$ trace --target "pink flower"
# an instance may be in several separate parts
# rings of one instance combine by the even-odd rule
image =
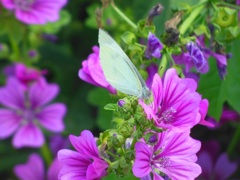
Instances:
[[[201,116],[201,118],[199,124],[201,124],[212,128],[213,127],[215,126],[214,123],[213,123],[209,121],[205,120],[205,116],[206,117],[209,104],[207,99],[203,99],[200,103],[200,107],[199,112]]]
[[[96,86],[99,86],[107,89],[110,93],[115,94],[116,94],[116,89],[115,89],[106,81],[102,68],[100,64],[99,51],[99,47],[97,46],[93,46],[93,53],[88,56],[88,59],[83,61],[82,64],[82,68],[80,69],[78,74],[79,78],[87,82]]]
[[[59,89],[56,84],[48,84],[42,78],[43,86],[40,86],[39,83],[32,83],[26,91],[21,84],[16,78],[10,77],[7,81],[7,85],[0,88],[0,104],[6,108],[0,108],[0,138],[4,139],[10,136],[15,132],[13,139],[13,143],[14,147],[19,148],[26,146],[31,147],[40,147],[44,142],[44,137],[41,130],[38,126],[39,124],[45,128],[53,132],[60,132],[64,130],[63,118],[66,112],[66,108],[64,104],[60,103],[56,103],[49,105],[48,104],[51,100],[55,98],[58,93]]]
[[[9,77],[12,76],[16,77],[26,88],[30,82],[38,81],[40,84],[40,81],[42,77],[46,72],[46,70],[40,71],[34,68],[30,68],[21,63],[15,63],[17,64],[10,65],[4,68],[3,72]]]
[[[15,166],[14,168],[14,172],[19,179],[24,180],[45,180],[45,173],[43,161],[41,157],[37,154],[31,154],[28,159],[28,161],[24,164],[20,164]],[[47,173],[47,180],[58,180],[58,174],[61,167],[61,165],[57,159],[55,159],[52,163]]]
[[[158,141],[153,147],[143,142],[137,142],[135,145],[135,149],[136,151],[135,156],[136,158],[132,170],[134,175],[139,178],[148,177],[150,173],[153,173],[153,180],[163,180],[169,178],[175,180],[193,180],[201,173],[201,169],[199,165],[195,163],[197,159],[196,153],[199,151],[201,144],[199,141],[192,139],[189,135],[189,131],[185,132],[177,133],[168,130],[158,134]]]
[[[15,12],[15,15],[17,19],[27,24],[45,24],[48,22],[54,22],[58,20],[59,18],[59,12],[63,6],[67,3],[67,0],[1,0],[4,7]]]
[[[107,173],[108,163],[101,158],[95,141],[94,137],[90,131],[86,130],[82,131],[80,136],[78,137],[71,135],[69,137],[70,141],[73,146],[77,151],[78,152],[74,151],[65,149],[59,151],[58,154],[58,158],[62,165],[62,169],[60,171],[59,176],[61,180],[67,180],[90,179],[99,180],[103,177],[107,175]]]
[[[143,107],[148,119],[153,119],[156,126],[161,128],[168,129],[172,129],[176,131],[185,131],[191,129],[195,125],[199,123],[201,117],[199,112],[199,108],[201,100],[201,96],[196,92],[197,85],[195,81],[191,79],[186,78],[184,79],[180,79],[177,74],[175,69],[171,69],[167,70],[164,78],[163,83],[158,74],[155,74],[152,85],[153,102],[147,106],[144,102],[140,100],[139,102]]]

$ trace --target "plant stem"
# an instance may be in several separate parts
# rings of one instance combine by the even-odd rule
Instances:
[[[162,54],[162,58],[159,66],[158,73],[160,76],[161,77],[162,77],[166,69],[168,60],[167,56],[167,52],[165,52]]]
[[[239,142],[240,140],[240,125],[238,125],[234,135],[227,149],[228,154],[231,155],[234,150],[236,146]]]
[[[179,28],[180,34],[184,34],[187,30],[192,24],[193,22],[198,16],[202,11],[204,9],[205,5],[206,4],[202,4],[193,9],[191,13],[190,14],[181,25]]]
[[[113,8],[118,14],[120,16],[131,26],[136,30],[137,28],[137,26],[123,13],[112,1],[111,5]]]
[[[225,6],[226,6],[233,9],[240,10],[240,6],[239,5],[235,5],[222,1],[220,2],[216,5]]]
[[[42,156],[43,157],[45,161],[48,166],[51,164],[52,160],[52,156],[49,148],[45,142],[44,144],[40,149]]]

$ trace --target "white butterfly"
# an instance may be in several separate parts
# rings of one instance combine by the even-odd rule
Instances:
[[[106,79],[111,86],[123,93],[130,95],[136,96],[140,99],[148,99],[151,94],[151,93],[146,85],[145,81],[143,79],[137,69],[122,49],[108,33],[101,29],[99,29],[99,35],[98,39],[100,46],[100,62]]]

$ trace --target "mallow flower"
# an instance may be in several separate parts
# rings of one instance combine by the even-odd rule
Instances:
[[[58,180],[58,174],[61,167],[61,165],[58,159],[54,159],[49,168],[47,172],[45,172],[44,165],[42,158],[37,154],[33,153],[28,157],[28,161],[27,162],[23,164],[19,164],[14,167],[14,172],[17,177],[22,180]]]
[[[160,52],[163,48],[163,46],[160,41],[155,35],[150,32],[149,32],[147,44],[147,47],[145,52],[145,56],[147,59],[151,59],[153,57],[157,58],[161,58],[161,54]]]
[[[59,18],[59,13],[61,9],[67,2],[67,0],[1,0],[3,6],[7,9],[14,11],[15,13],[16,18],[20,21],[27,24],[45,24],[48,22],[54,22],[58,20]]]
[[[139,100],[140,105],[142,106],[149,120],[154,120],[155,125],[160,128],[167,129],[171,129],[177,131],[184,131],[188,130],[194,126],[194,125],[198,124],[201,118],[201,114],[199,112],[200,105],[201,99],[201,95],[196,92],[197,87],[197,83],[193,79],[185,78],[183,79],[179,78],[175,69],[171,68],[166,71],[165,76],[163,82],[158,74],[154,75],[153,81],[151,89],[153,97],[153,101],[149,104],[145,104],[142,100]]]
[[[64,128],[63,118],[66,112],[66,106],[62,103],[48,104],[55,98],[59,91],[58,85],[54,84],[48,84],[43,78],[41,84],[36,82],[32,83],[27,89],[23,88],[22,84],[14,77],[9,77],[5,86],[0,88],[0,104],[4,107],[0,109],[0,138],[4,139],[14,134],[13,139],[13,146],[17,148],[26,147],[41,147],[44,142],[44,137],[39,125],[45,128],[50,131],[55,132],[62,132]]]
[[[196,154],[199,150],[201,146],[200,142],[191,138],[189,135],[190,132],[188,131],[177,133],[168,130],[157,134],[157,138],[158,140],[155,145],[151,146],[143,142],[137,142],[135,145],[135,159],[132,170],[134,175],[139,178],[144,179],[148,179],[149,175],[153,173],[153,180],[163,180],[167,179],[178,180],[194,180],[201,172],[201,168],[197,163],[196,165],[197,158]]]
[[[90,131],[86,130],[82,131],[79,137],[72,135],[69,136],[70,141],[73,146],[77,151],[67,150],[69,149],[63,149],[58,152],[58,158],[62,165],[62,167],[59,174],[59,178],[62,180],[69,180],[90,179],[99,180],[103,177],[107,175],[107,172],[108,164],[105,160],[101,158],[95,139],[93,135]]]
[[[96,86],[99,86],[107,89],[110,93],[115,94],[116,94],[116,89],[115,89],[107,82],[105,77],[100,63],[99,52],[99,47],[97,46],[93,46],[92,51],[93,49],[93,53],[90,54],[87,59],[82,62],[82,67],[79,71],[78,74],[79,78],[87,82]]]
[[[41,71],[32,67],[28,67],[24,64],[20,63],[17,63],[7,66],[3,69],[3,73],[8,77],[12,76],[13,77],[17,78],[23,85],[24,86],[26,87],[31,83],[35,81],[41,82],[40,81],[40,80],[43,76],[43,75],[47,73],[47,70],[43,70]]]

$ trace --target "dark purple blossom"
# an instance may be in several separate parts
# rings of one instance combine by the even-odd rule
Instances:
[[[73,146],[77,151],[78,152],[66,149],[63,149],[58,152],[58,158],[62,165],[62,167],[59,174],[59,178],[62,180],[73,180],[86,179],[99,180],[103,177],[107,175],[107,173],[108,163],[100,157],[100,153],[99,152],[96,144],[95,139],[91,132],[87,130],[84,130],[79,137],[71,135],[69,137],[70,141]]]
[[[209,68],[208,63],[206,60],[206,59],[199,47],[194,43],[193,42],[189,42],[186,46],[186,48],[198,72],[203,73],[203,74],[208,72]]]
[[[118,102],[118,106],[121,107],[122,107],[127,103],[125,101],[120,99]]]
[[[36,82],[32,84],[26,89],[23,88],[22,85],[16,78],[11,77],[8,78],[6,86],[0,88],[0,104],[5,108],[0,108],[0,138],[4,139],[10,136],[14,133],[13,142],[14,147],[19,148],[27,146],[30,147],[41,147],[44,142],[44,137],[41,130],[38,126],[40,125],[45,128],[53,132],[62,132],[64,128],[63,118],[66,112],[66,107],[64,104],[60,103],[49,104],[49,102],[53,100],[59,92],[59,87],[55,84],[49,84],[42,78],[42,85]]]
[[[147,48],[146,49],[145,54],[146,58],[151,59],[153,57],[157,58],[161,58],[161,54],[160,52],[163,48],[163,46],[160,41],[155,35],[150,32],[148,36]]]

